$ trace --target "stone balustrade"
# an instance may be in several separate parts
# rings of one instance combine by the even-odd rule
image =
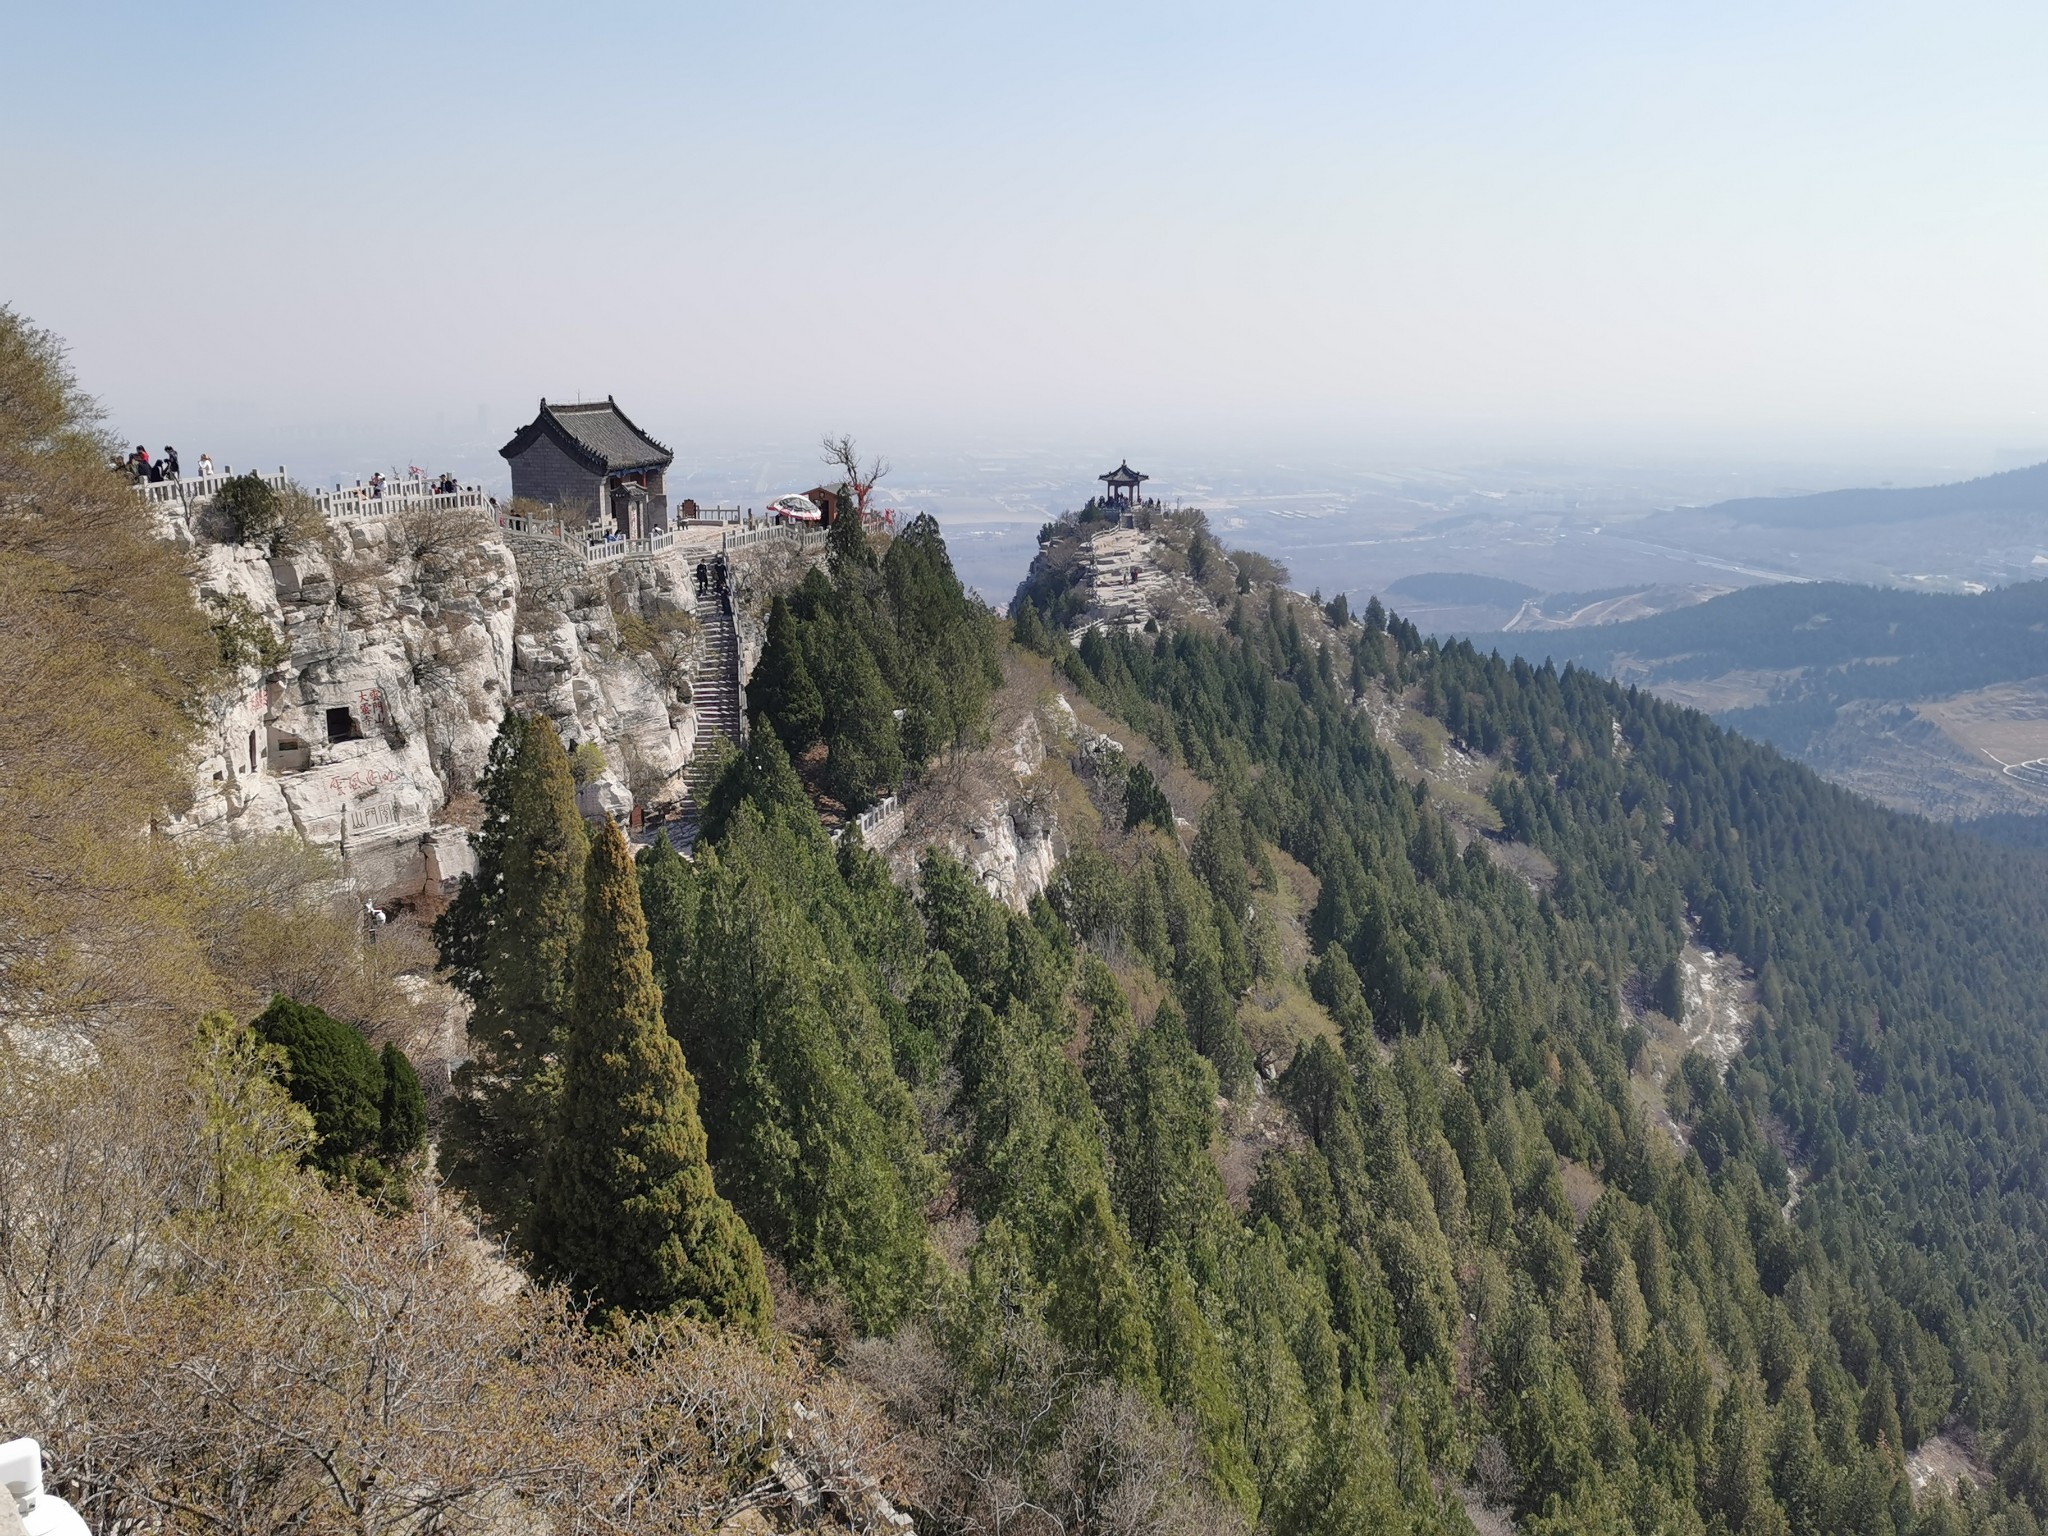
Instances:
[[[152,482],[139,482],[134,487],[139,497],[148,503],[165,506],[178,504],[187,508],[211,498],[233,475],[218,473]],[[291,485],[285,470],[281,465],[274,474],[259,473],[259,478],[274,490],[283,491]]]
[[[588,564],[600,564],[631,557],[646,557],[676,549],[679,539],[687,542],[692,534],[709,531],[702,522],[686,522],[677,529],[663,530],[643,538],[619,538],[568,526],[561,519],[525,517],[500,510],[496,516],[499,526],[510,532],[554,540]],[[805,550],[822,547],[823,535],[782,524],[760,524],[750,528],[725,528],[719,531],[715,547],[706,542],[705,553],[726,553],[774,542],[783,542]]]
[[[420,476],[388,481],[378,488],[359,482],[353,486],[310,492],[311,498],[325,517],[343,522],[377,518],[418,509],[486,509],[493,501],[480,486],[464,486],[453,492],[436,492],[433,481]],[[186,513],[215,496],[233,476],[223,473],[136,484],[135,490],[143,500],[153,505],[182,508]],[[259,473],[260,480],[279,493],[291,488],[291,480],[282,465],[273,473]]]
[[[498,526],[509,532],[552,539],[589,565],[668,552],[695,533],[706,536],[708,552],[726,553],[782,541],[808,551],[823,545],[824,533],[779,523],[762,523],[743,528],[736,523],[699,519],[640,538],[617,538],[566,524],[562,519],[525,517],[505,511],[479,486],[465,486],[453,492],[435,491],[433,480],[410,476],[374,487],[364,483],[309,493],[324,517],[343,523],[377,519],[415,510],[458,510],[493,511]],[[136,484],[136,492],[148,503],[187,515],[212,498],[232,476],[219,474]],[[292,488],[288,473],[281,465],[274,474],[261,474],[263,483],[280,492]],[[715,529],[716,547],[707,542]]]
[[[753,528],[729,530],[721,534],[720,549],[725,552],[748,548],[770,541],[798,542],[797,531],[784,524],[756,524]]]
[[[422,476],[386,481],[378,488],[358,481],[354,486],[312,492],[313,499],[327,518],[345,521],[361,521],[419,509],[484,509],[493,503],[480,486],[463,486],[452,492],[435,491],[435,482]]]
[[[863,844],[872,851],[882,851],[894,843],[901,835],[904,829],[906,815],[904,807],[898,796],[892,794],[857,816],[855,822],[860,831]],[[834,832],[835,841],[842,834]]]

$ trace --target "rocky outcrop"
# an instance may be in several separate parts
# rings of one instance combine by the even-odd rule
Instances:
[[[207,701],[207,734],[192,807],[172,825],[173,834],[245,835],[289,831],[341,853],[358,884],[374,893],[412,887],[458,875],[467,863],[466,839],[440,815],[452,794],[475,783],[511,693],[519,585],[517,566],[502,541],[475,533],[423,542],[397,522],[343,525],[309,546],[272,559],[243,546],[201,545],[194,551],[196,584],[227,650],[240,653],[236,688]]]
[[[504,712],[511,705],[545,714],[579,755],[585,812],[617,814],[678,795],[699,734],[689,681],[699,643],[692,567],[707,551],[688,546],[590,566],[555,540],[503,532],[489,516],[415,514],[336,525],[275,559],[253,548],[190,541],[196,589],[238,665],[235,684],[210,701],[192,803],[169,827],[173,835],[246,835],[291,831],[342,854],[348,874],[369,898],[448,884],[468,868],[472,794]],[[790,551],[772,547],[734,559],[755,589],[783,581]]]
[[[1032,896],[1047,888],[1058,862],[1054,820],[1029,798],[1018,798],[990,807],[988,813],[970,826],[966,845],[954,849],[990,894],[1016,910],[1024,910]]]
[[[691,647],[684,643],[669,660],[623,643],[621,619],[646,625],[693,614],[694,596],[677,558],[660,556],[561,571],[551,550],[524,547],[550,541],[521,539],[514,547],[526,588],[520,607],[510,682],[516,704],[552,719],[569,747],[592,744],[605,754],[605,769],[583,791],[585,813],[623,815],[635,804],[658,801],[690,761],[697,727],[686,684]]]
[[[888,850],[892,871],[899,880],[914,881],[917,863],[928,848],[940,847],[958,859],[992,896],[1018,912],[1049,885],[1066,844],[1051,799],[1039,782],[1049,759],[1086,751],[1091,732],[1080,726],[1064,696],[1056,695],[1041,709],[1020,703],[1014,678],[997,699],[995,727],[989,747],[964,759],[944,764],[904,799],[903,830]]]

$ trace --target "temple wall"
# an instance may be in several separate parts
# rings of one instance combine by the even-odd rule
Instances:
[[[603,477],[582,467],[549,437],[542,435],[522,454],[510,461],[513,495],[551,504],[564,514],[575,508],[592,514],[598,508]]]

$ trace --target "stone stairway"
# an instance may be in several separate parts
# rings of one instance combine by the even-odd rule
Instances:
[[[692,675],[693,698],[698,715],[695,749],[685,772],[686,789],[679,822],[672,824],[671,839],[686,854],[693,849],[699,827],[701,806],[712,788],[718,765],[726,754],[722,742],[741,749],[744,743],[738,664],[738,646],[729,594],[717,590],[699,603],[697,614],[705,639]]]

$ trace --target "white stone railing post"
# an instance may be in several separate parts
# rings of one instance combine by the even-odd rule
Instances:
[[[229,479],[241,477],[218,472],[214,474],[151,482],[138,482],[133,488],[144,502],[158,505],[181,504],[189,509],[193,504],[210,499]],[[274,490],[284,491],[290,483],[284,467],[280,466],[274,474],[258,472],[260,479]]]
[[[463,486],[452,492],[438,492],[426,477],[409,477],[385,482],[378,489],[359,481],[353,486],[313,492],[313,498],[325,516],[343,521],[359,521],[383,517],[398,512],[419,509],[447,510],[482,509],[490,500],[480,486]]]

